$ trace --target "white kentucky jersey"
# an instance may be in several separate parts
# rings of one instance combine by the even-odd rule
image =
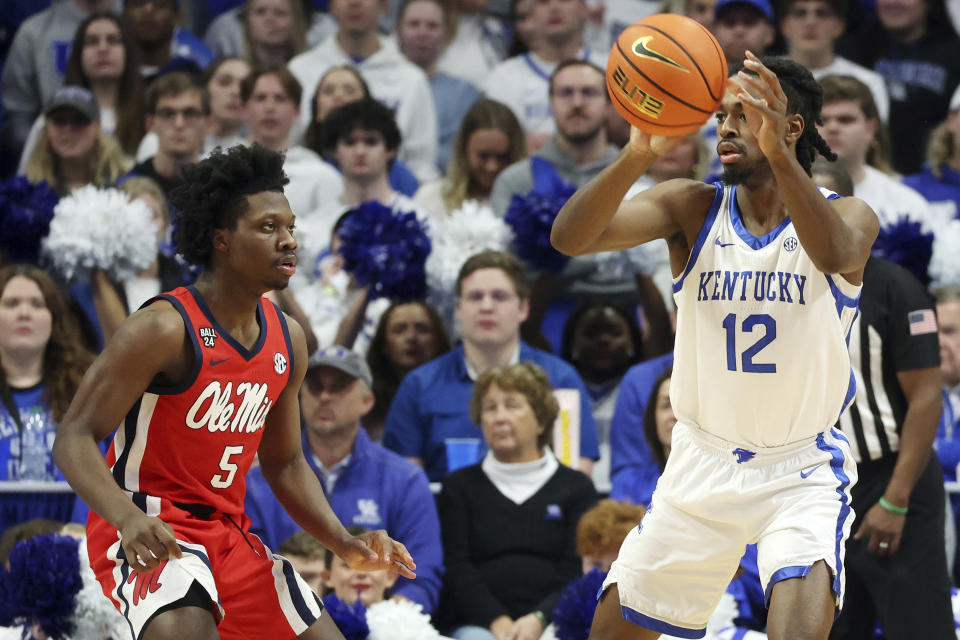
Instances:
[[[674,280],[673,291],[678,310],[674,368],[669,395],[678,420],[729,441],[753,448],[777,447],[809,438],[832,427],[856,391],[846,342],[857,311],[860,289],[840,276],[819,271],[800,243],[789,217],[766,235],[756,238],[745,228],[736,201],[736,188],[716,184],[716,194],[681,275]],[[829,200],[838,197],[835,193],[820,189]]]

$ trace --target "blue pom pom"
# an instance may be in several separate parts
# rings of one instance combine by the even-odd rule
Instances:
[[[515,235],[513,248],[516,255],[534,269],[540,271],[560,272],[570,258],[554,249],[550,241],[551,228],[560,209],[573,194],[576,189],[566,184],[548,196],[534,191],[524,195],[514,194],[506,211],[504,219],[512,228]]]
[[[553,613],[553,620],[558,640],[586,640],[589,634],[597,604],[598,593],[607,574],[596,569],[593,570],[569,584],[563,591],[558,600]]]
[[[71,635],[76,627],[73,618],[77,594],[82,588],[78,550],[78,541],[72,537],[55,534],[45,534],[18,543],[9,556],[10,570],[0,578],[0,594],[6,602],[2,612],[12,617],[15,624],[23,624],[27,626],[38,623],[47,636],[53,639]],[[8,620],[0,620],[0,624],[11,626]]]
[[[41,242],[48,234],[55,207],[60,197],[44,182],[32,184],[24,176],[16,176],[0,184],[0,250],[9,262],[25,262],[37,264],[40,256]]]
[[[335,623],[346,640],[367,640],[369,631],[366,620],[366,608],[359,599],[352,605],[346,604],[331,592],[323,598],[325,609]]]
[[[893,223],[880,228],[878,236],[871,250],[872,255],[896,263],[910,271],[927,287],[930,283],[928,268],[932,253],[933,233],[923,231],[921,222],[902,216]]]
[[[342,242],[340,252],[344,259],[344,267],[361,286],[371,285],[370,299],[384,297],[396,301],[405,301],[423,298],[426,294],[426,260],[431,250],[431,242],[427,234],[426,225],[418,219],[415,213],[396,211],[375,201],[368,201],[356,207],[339,228],[338,236]]]

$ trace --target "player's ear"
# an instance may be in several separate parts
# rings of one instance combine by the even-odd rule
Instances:
[[[214,251],[219,251],[224,252],[228,250],[230,245],[230,233],[228,229],[219,228],[214,230],[213,235],[213,247]]]
[[[805,122],[803,116],[799,114],[792,114],[787,117],[786,126],[784,135],[788,145],[795,145],[805,129]]]

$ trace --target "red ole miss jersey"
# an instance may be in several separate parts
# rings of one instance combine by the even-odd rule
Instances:
[[[175,502],[204,504],[228,514],[242,514],[245,494],[245,478],[259,446],[267,414],[287,384],[292,366],[292,348],[288,329],[282,312],[265,297],[256,305],[261,336],[249,351],[220,327],[196,289],[182,287],[155,297],[170,302],[181,314],[193,347],[194,365],[188,377],[175,387],[151,385],[131,409],[115,436],[106,460],[117,483],[127,491],[163,497]]]

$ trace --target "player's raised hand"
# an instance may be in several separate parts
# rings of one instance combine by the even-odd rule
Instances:
[[[676,136],[668,137],[650,134],[632,126],[628,144],[628,148],[633,152],[641,156],[651,154],[659,157],[667,153],[684,142],[688,136]]]
[[[362,533],[349,539],[340,553],[341,557],[352,569],[366,571],[386,570],[410,579],[417,578],[413,570],[417,565],[403,544],[390,538],[383,529],[375,531]]]
[[[761,150],[768,158],[774,153],[785,148],[785,134],[788,126],[787,107],[787,99],[776,75],[762,63],[758,57],[747,50],[743,69],[738,74],[734,83],[739,84],[738,98],[741,102],[747,125],[756,139]]]
[[[180,558],[182,553],[176,541],[174,530],[169,525],[158,518],[149,516],[139,512],[134,514],[118,526],[122,547],[129,563],[136,572],[143,573],[148,573],[152,571],[163,561],[171,557]]]

